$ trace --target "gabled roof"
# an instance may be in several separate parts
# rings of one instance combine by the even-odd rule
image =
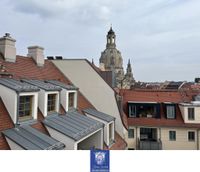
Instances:
[[[18,80],[6,78],[0,78],[0,84],[13,90],[17,92],[35,92],[39,91],[39,88],[35,86],[31,85],[27,83],[22,82]]]
[[[29,126],[22,126],[18,127],[10,129],[3,131],[3,134],[17,144],[23,148],[27,150],[57,150],[62,149],[66,146],[64,144],[47,135],[42,133],[35,129]]]
[[[46,82],[56,85],[64,89],[69,90],[77,90],[79,89],[75,86],[67,84],[65,84],[59,81],[55,80],[47,80]]]
[[[51,115],[47,116],[43,122],[45,125],[71,138],[76,141],[77,141],[94,132],[103,127],[104,125],[103,123],[99,122],[81,114],[77,112],[69,112],[65,115],[57,115],[59,114]]]
[[[61,91],[61,88],[57,86],[50,83],[45,82],[41,80],[26,80],[28,79],[24,80],[26,79],[22,80],[23,82],[31,84],[36,86],[46,91]]]
[[[88,113],[90,115],[100,119],[104,121],[109,122],[113,121],[116,119],[114,117],[104,113],[91,108],[87,108],[89,109],[84,109],[83,112]]]

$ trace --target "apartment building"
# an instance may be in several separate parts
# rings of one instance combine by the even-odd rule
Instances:
[[[200,115],[200,111],[199,90],[152,90],[136,89],[138,90],[121,90],[120,93],[123,98],[123,104],[122,108],[127,121],[128,128],[128,132],[126,136],[126,140],[128,144],[128,149],[149,150],[199,150],[200,142]]]

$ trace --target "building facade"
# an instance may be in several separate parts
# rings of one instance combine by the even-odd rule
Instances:
[[[113,71],[114,76],[115,80],[115,87],[122,88],[130,88],[130,87],[135,81],[133,75],[131,66],[130,59],[129,60],[126,73],[124,73],[123,63],[123,59],[121,53],[116,47],[116,37],[115,33],[111,27],[107,35],[107,41],[106,48],[101,54],[101,56],[99,60],[100,69],[104,71]]]
[[[127,118],[128,128],[128,132],[126,136],[126,140],[128,145],[128,149],[147,150],[200,150],[200,120],[200,115],[199,110],[200,102],[193,99],[198,95],[199,91],[190,91],[166,90],[121,90],[121,94],[123,97],[123,110]]]

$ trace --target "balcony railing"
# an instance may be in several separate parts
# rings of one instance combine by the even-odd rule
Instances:
[[[162,150],[162,144],[161,140],[155,141],[150,141],[148,140],[142,141],[138,139],[138,149],[141,150]]]

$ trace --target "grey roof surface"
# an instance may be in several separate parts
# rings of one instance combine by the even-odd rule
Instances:
[[[84,109],[83,111],[88,114],[100,119],[106,121],[106,122],[110,122],[115,120],[115,117],[112,116],[104,113],[91,108],[87,108],[89,109]]]
[[[4,85],[4,86],[9,88],[17,92],[36,92],[40,90],[37,86],[34,86],[30,84],[22,82],[18,80],[5,78],[0,78],[0,84]]]
[[[3,131],[3,134],[17,144],[23,148],[27,150],[57,150],[64,149],[65,145],[62,143],[47,135],[42,133],[35,129],[27,125],[25,126],[21,126]]]
[[[67,90],[78,90],[78,87],[72,85],[68,85],[56,80],[47,80],[46,82],[56,85]]]
[[[62,89],[58,86],[54,85],[50,83],[45,82],[41,80],[22,80],[22,81],[36,86],[46,91],[59,91]]]
[[[77,112],[69,112],[65,115],[49,115],[48,118],[47,116],[43,122],[45,125],[56,130],[69,137],[76,141],[77,141],[94,132],[101,128],[103,128],[104,124],[88,117]]]

